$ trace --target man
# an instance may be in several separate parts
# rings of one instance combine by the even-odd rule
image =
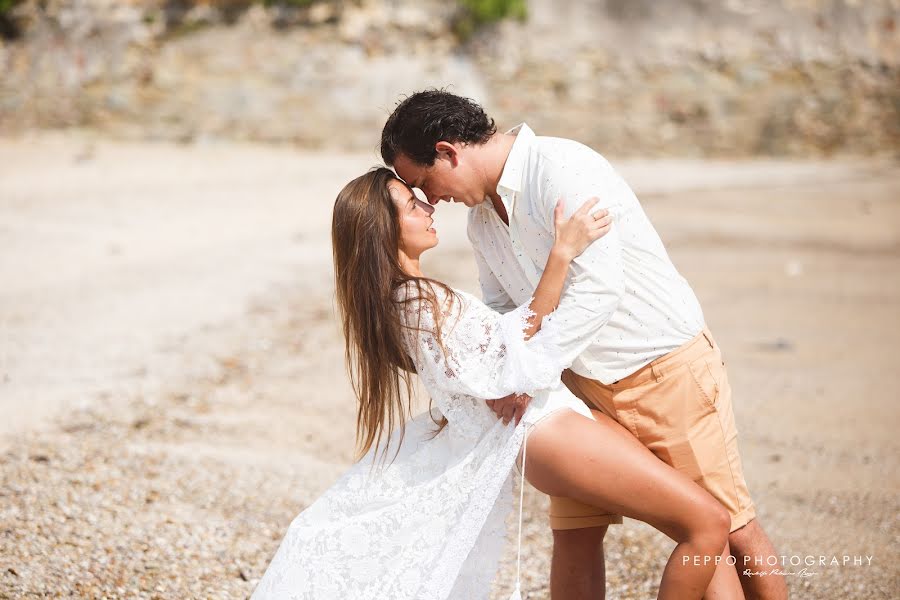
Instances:
[[[727,376],[719,348],[705,324],[701,308],[687,281],[678,273],[632,191],[600,154],[572,140],[536,136],[525,123],[502,135],[480,106],[470,100],[437,89],[413,94],[399,104],[382,129],[381,156],[408,184],[423,191],[431,205],[450,200],[469,206],[468,233],[475,252],[484,302],[502,313],[530,299],[553,242],[553,206],[563,197],[568,215],[593,196],[615,217],[612,230],[572,263],[568,285],[553,318],[560,326],[561,347],[571,365],[563,374],[563,382],[583,401],[618,421],[660,458],[704,487],[728,509],[733,519],[728,549],[736,558],[738,571],[777,554],[758,521],[742,472]],[[604,597],[605,571],[602,542],[609,524],[621,522],[621,516],[565,498],[551,497],[550,520],[555,535],[550,589],[554,600]],[[747,598],[779,599],[788,597],[783,577],[741,577]],[[529,398],[518,396],[493,401],[492,408],[506,420],[521,417]],[[733,582],[735,568],[722,564],[707,592],[709,597]]]

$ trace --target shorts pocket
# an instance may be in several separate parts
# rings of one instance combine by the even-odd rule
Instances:
[[[716,369],[714,365],[710,365],[709,358],[704,355],[689,363],[688,367],[691,374],[697,387],[702,400],[707,407],[714,409],[720,392],[720,378],[715,374],[721,372],[722,368]]]

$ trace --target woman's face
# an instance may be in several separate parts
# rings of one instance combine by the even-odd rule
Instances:
[[[398,210],[400,230],[400,247],[410,258],[416,258],[424,251],[437,245],[439,239],[433,226],[434,221],[432,215],[435,209],[428,204],[417,199],[411,189],[399,180],[395,179],[388,184],[390,194]]]

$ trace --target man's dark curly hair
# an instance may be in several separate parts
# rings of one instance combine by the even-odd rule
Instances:
[[[482,108],[472,100],[455,95],[444,90],[433,89],[415,93],[400,102],[388,119],[383,129],[380,147],[382,158],[387,165],[393,165],[399,153],[405,155],[416,163],[425,166],[433,166],[436,155],[435,144],[441,140],[452,143],[483,144],[497,131],[494,120],[488,117]]]

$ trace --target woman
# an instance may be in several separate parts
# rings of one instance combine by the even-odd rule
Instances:
[[[610,220],[589,214],[590,202],[566,220],[561,203],[555,213],[555,244],[531,303],[501,316],[471,296],[422,275],[419,257],[438,242],[431,215],[434,209],[421,201],[388,169],[378,168],[348,183],[336,200],[332,227],[337,295],[346,341],[348,366],[358,401],[357,430],[362,458],[294,521],[251,599],[471,599],[487,597],[507,534],[505,520],[512,508],[512,471],[528,426],[527,477],[538,490],[602,506],[647,522],[679,542],[665,567],[659,598],[701,598],[714,573],[714,561],[726,544],[730,516],[706,491],[660,461],[612,420],[589,409],[560,385],[561,355],[554,345],[553,316],[571,260],[608,229]],[[534,396],[520,424],[499,422],[484,400],[519,392]],[[417,374],[436,406],[404,423],[413,374]],[[590,477],[577,466],[591,464]]]

